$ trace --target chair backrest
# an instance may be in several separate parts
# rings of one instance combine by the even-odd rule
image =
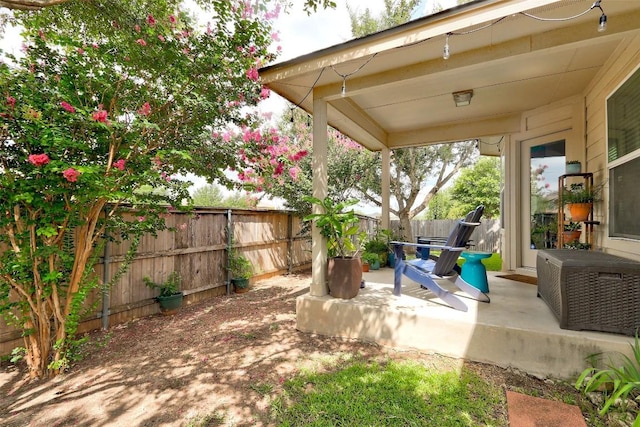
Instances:
[[[464,219],[458,221],[452,230],[445,244],[447,246],[458,248],[462,248],[466,247],[468,242],[484,211],[484,206],[480,205],[474,210],[469,212]],[[443,249],[434,266],[432,273],[440,276],[449,275],[453,270],[462,251],[452,251]]]

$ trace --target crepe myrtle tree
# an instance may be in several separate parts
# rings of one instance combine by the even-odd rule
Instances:
[[[246,169],[257,163],[262,174],[273,175],[277,166],[267,148],[276,136],[265,139],[222,139],[215,136],[230,125],[249,133],[259,125],[258,117],[248,111],[269,93],[261,87],[256,68],[273,57],[267,50],[272,41],[270,22],[278,13],[264,4],[259,10],[237,1],[213,2],[212,20],[201,28],[187,15],[164,1],[115,2],[119,9],[107,32],[78,20],[82,14],[71,13],[85,2],[72,2],[34,12],[16,13],[17,20],[25,29],[25,43],[20,58],[7,56],[0,68],[0,310],[6,320],[22,330],[26,360],[31,378],[57,375],[69,365],[69,352],[90,291],[100,284],[92,268],[105,236],[136,242],[140,235],[164,229],[166,214],[173,209],[185,209],[183,202],[188,199],[187,184],[174,177],[189,171],[215,178],[227,167]],[[255,153],[250,157],[237,153]],[[140,10],[147,3],[151,9]]]

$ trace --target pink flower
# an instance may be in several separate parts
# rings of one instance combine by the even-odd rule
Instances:
[[[33,154],[29,155],[28,160],[30,163],[36,166],[43,166],[50,162],[48,155],[43,153],[44,154]]]
[[[99,106],[99,110],[93,112],[92,115],[93,120],[98,121],[96,122],[108,123],[107,116],[107,111],[106,111],[101,108],[103,106]]]
[[[113,167],[120,170],[120,171],[124,171],[125,169],[125,161],[124,159],[120,159],[113,163]]]
[[[151,26],[153,26],[157,23],[152,15],[148,15],[147,19],[147,23]]]
[[[141,29],[139,25],[136,24],[134,27],[134,30],[139,33],[140,33]]]
[[[260,97],[262,100],[266,99],[270,97],[270,91],[268,88],[264,87],[261,90]]]
[[[294,181],[296,181],[298,177],[299,169],[296,167],[291,167],[293,168],[289,168],[289,174]]]
[[[176,17],[172,15],[168,17],[170,18],[169,19],[170,23],[175,24],[177,21]]]
[[[150,104],[147,102],[145,102],[142,107],[141,107],[137,110],[138,114],[143,116],[147,116],[150,114],[151,110]]]
[[[136,43],[137,43],[142,46],[146,46],[147,45],[146,41],[142,39],[138,39],[137,41],[136,39]]]
[[[65,110],[70,113],[75,113],[75,108],[71,105],[65,101],[62,101],[60,104],[61,107]]]
[[[272,40],[275,41],[280,41],[278,32],[273,32],[271,35]]]
[[[6,102],[9,107],[13,109],[14,108],[16,103],[16,99],[13,97],[9,95],[7,95],[6,98]]]
[[[158,37],[159,40],[163,42],[165,42],[165,37],[161,34],[159,34]]]
[[[94,42],[93,44],[92,42],[92,46],[95,50],[96,49],[100,46],[98,44]]]
[[[253,67],[248,70],[247,69],[246,75],[249,79],[253,81],[257,81],[259,78],[258,70],[254,67]]]
[[[80,176],[80,172],[76,170],[73,168],[69,168],[64,171],[63,170],[63,175],[66,180],[70,182],[76,182],[79,176]]]
[[[85,49],[79,48],[78,47],[77,52],[82,55],[85,51],[83,50]]]
[[[145,219],[145,216],[139,216],[138,219],[139,222],[141,222],[145,221],[146,217]]]

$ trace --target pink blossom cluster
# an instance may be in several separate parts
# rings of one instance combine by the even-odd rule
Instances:
[[[121,171],[124,171],[125,169],[125,161],[124,159],[120,159],[113,163],[113,167]]]
[[[80,172],[76,170],[73,168],[69,168],[63,171],[63,175],[66,180],[70,182],[76,182],[79,176],[80,176]]]
[[[49,163],[50,159],[47,154],[42,153],[44,154],[32,154],[28,156],[28,161],[32,164],[37,167],[43,166]]]

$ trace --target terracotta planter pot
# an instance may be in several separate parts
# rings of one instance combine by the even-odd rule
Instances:
[[[571,220],[575,222],[586,221],[588,218],[592,208],[592,203],[572,203],[567,205],[571,216]]]
[[[360,288],[360,284],[362,280],[362,267],[360,258],[330,258],[328,261],[327,278],[331,296],[344,299],[350,299],[355,297],[358,293]]]
[[[563,239],[564,243],[567,243],[575,241],[579,239],[581,235],[581,231],[580,230],[577,230],[573,231],[563,231]]]
[[[365,272],[369,272],[370,270],[370,265],[366,263],[362,263],[362,271]]]

